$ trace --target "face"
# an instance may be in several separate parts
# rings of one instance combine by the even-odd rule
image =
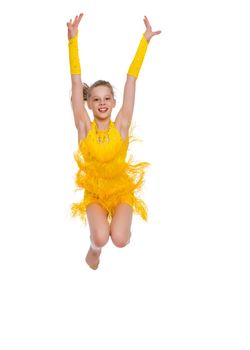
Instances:
[[[115,101],[109,88],[110,87],[104,86],[98,86],[92,89],[91,95],[88,101],[88,106],[93,112],[94,116],[98,118],[105,119],[111,116],[112,109],[116,106],[115,105],[116,101]]]

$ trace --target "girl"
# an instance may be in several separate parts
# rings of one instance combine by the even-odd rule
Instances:
[[[116,103],[112,86],[108,81],[100,80],[89,87],[81,82],[81,70],[78,53],[78,26],[83,16],[82,13],[73,20],[67,23],[68,31],[68,41],[70,68],[72,85],[72,105],[75,123],[78,133],[78,150],[74,153],[74,157],[79,167],[76,177],[75,182],[79,189],[84,189],[84,199],[79,203],[73,203],[71,207],[71,216],[79,216],[86,222],[87,215],[90,231],[90,247],[85,260],[92,269],[97,269],[102,248],[108,241],[110,235],[114,244],[118,247],[123,247],[129,242],[131,234],[132,212],[139,214],[146,222],[147,218],[147,207],[143,200],[139,198],[138,194],[143,185],[146,166],[151,165],[147,162],[133,163],[131,158],[125,162],[128,146],[133,138],[130,128],[134,106],[136,82],[147,48],[148,44],[153,36],[161,33],[161,31],[153,32],[146,15],[144,19],[146,30],[142,37],[135,56],[129,68],[124,89],[123,104],[114,122],[111,119],[111,113]],[[91,121],[85,106],[85,100],[89,108],[93,113],[93,121]]]

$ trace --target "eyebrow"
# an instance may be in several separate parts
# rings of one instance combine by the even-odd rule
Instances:
[[[103,96],[105,97],[111,97],[111,94],[107,95]],[[93,96],[93,98],[99,98],[101,96]]]

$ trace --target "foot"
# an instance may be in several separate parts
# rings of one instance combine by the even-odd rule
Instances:
[[[91,245],[85,259],[86,262],[89,266],[91,268],[94,270],[96,270],[98,268],[99,262],[99,258],[101,253],[101,249],[97,250],[93,249]]]

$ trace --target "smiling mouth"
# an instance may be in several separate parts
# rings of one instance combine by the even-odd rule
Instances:
[[[108,108],[98,108],[98,110],[99,112],[104,113],[108,111]]]

